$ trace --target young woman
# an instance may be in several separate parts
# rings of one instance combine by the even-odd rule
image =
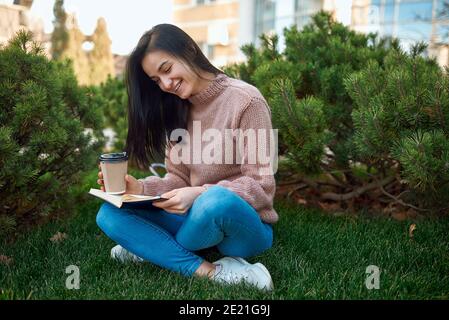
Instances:
[[[272,206],[276,186],[272,171],[268,170],[271,164],[257,160],[251,161],[262,149],[266,152],[267,143],[248,138],[238,139],[239,135],[230,132],[266,131],[268,139],[272,127],[270,110],[264,98],[256,88],[242,81],[231,78],[213,66],[203,54],[197,44],[183,31],[174,25],[162,24],[154,27],[142,36],[127,62],[128,118],[129,126],[125,152],[141,167],[146,167],[153,156],[165,153],[165,162],[167,173],[163,178],[152,176],[138,180],[130,175],[126,175],[127,193],[151,195],[161,194],[169,200],[157,202],[147,209],[119,209],[107,203],[103,204],[97,215],[97,223],[107,236],[119,244],[111,250],[112,257],[122,261],[147,261],[187,276],[204,276],[218,282],[232,284],[244,282],[262,289],[272,290],[273,286],[270,274],[262,263],[249,264],[244,258],[258,255],[271,247],[273,240],[273,225],[279,218]],[[196,254],[198,250],[214,246],[226,257],[211,263]],[[104,190],[101,170],[98,182]]]

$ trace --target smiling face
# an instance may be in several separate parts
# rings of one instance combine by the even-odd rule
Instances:
[[[162,91],[174,94],[183,99],[186,99],[200,91],[207,86],[210,80],[204,80],[199,77],[186,65],[177,58],[162,51],[155,51],[145,55],[142,61],[142,67],[144,71],[152,80],[156,82]]]

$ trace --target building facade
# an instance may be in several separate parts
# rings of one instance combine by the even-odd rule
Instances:
[[[174,7],[173,22],[185,31],[198,43],[205,54],[213,64],[219,67],[230,63],[244,60],[244,56],[240,50],[242,45],[250,43],[260,44],[259,35],[263,33],[277,33],[280,37],[280,50],[282,50],[283,42],[283,28],[296,24],[299,28],[310,22],[312,15],[323,9],[336,14],[343,6],[335,7],[335,0],[173,0]],[[346,11],[351,9],[347,5]]]
[[[220,67],[238,60],[239,45],[240,12],[240,0],[173,0],[173,23],[189,34],[198,44],[204,53],[216,67]]]
[[[311,16],[322,10],[326,10],[335,13],[335,9],[333,5],[334,1],[324,0],[254,0],[254,30],[252,38],[252,42],[258,45],[260,41],[259,36],[263,33],[276,33],[280,39],[279,44],[282,51],[283,47],[283,32],[284,28],[288,28],[295,24],[300,29],[302,28],[311,21]]]
[[[429,44],[427,54],[436,58],[440,65],[449,65],[449,0],[174,0],[174,23],[191,35],[200,45],[204,53],[215,65],[220,66],[237,61],[242,61],[244,57],[240,50],[241,46],[248,43],[260,44],[259,36],[263,33],[276,33],[279,37],[279,51],[284,49],[283,29],[295,25],[300,29],[311,21],[311,17],[319,11],[324,10],[331,13],[335,19],[356,31],[365,33],[376,32],[381,36],[390,36],[398,38],[406,51],[414,42],[423,41]]]
[[[296,25],[299,29],[311,21],[311,16],[324,8],[324,7],[329,1],[319,0],[257,0],[255,2],[255,28],[254,41],[257,41],[257,36],[263,33],[275,32],[276,34],[280,35],[285,27],[289,27],[292,25]]]
[[[361,32],[376,32],[381,36],[388,36],[398,38],[405,51],[409,49],[411,45],[419,41],[427,42],[428,46],[428,55],[436,58],[440,65],[449,65],[449,0],[352,0],[352,20],[351,25],[354,30]]]
[[[280,50],[283,50],[283,29],[294,24],[300,29],[311,21],[311,16],[321,10],[330,12],[336,20],[348,26],[355,31],[364,33],[376,32],[381,36],[388,36],[398,38],[406,51],[411,45],[419,41],[427,42],[428,46],[427,55],[435,57],[440,65],[449,65],[449,0],[254,0],[254,29],[252,43],[259,43],[258,35],[265,33],[277,33],[280,38]]]

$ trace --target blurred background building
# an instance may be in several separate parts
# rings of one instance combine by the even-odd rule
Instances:
[[[418,41],[423,41],[429,44],[428,55],[436,58],[440,65],[449,65],[449,36],[449,0],[173,0],[174,5],[173,22],[192,36],[200,45],[204,52],[215,65],[220,66],[237,61],[241,61],[244,57],[239,49],[241,45],[252,42],[259,45],[259,35],[263,33],[277,33],[280,38],[279,50],[283,50],[283,29],[294,24],[300,29],[311,21],[311,16],[321,10],[330,11],[336,20],[359,32],[378,32],[380,36],[390,36],[399,38],[404,49],[408,50],[409,46]]]
[[[280,36],[279,51],[284,49],[283,29],[295,25],[300,29],[311,21],[311,16],[321,10],[329,11],[336,20],[358,32],[377,32],[381,36],[390,36],[399,38],[403,47],[407,50],[411,44],[421,40],[429,44],[427,54],[436,58],[440,65],[449,65],[449,0],[164,0],[164,6],[171,5],[172,16],[167,18],[167,22],[176,24],[191,35],[214,65],[221,67],[228,64],[241,61],[245,58],[240,49],[243,44],[254,43],[259,46],[259,35],[263,33],[276,33]],[[91,75],[86,75],[87,71],[80,72],[79,78],[82,83],[99,83],[105,79],[107,74],[121,76],[126,62],[126,55],[111,52],[111,39],[107,31],[106,24],[115,25],[121,21],[99,19],[95,31],[89,35],[84,34],[78,29],[76,16],[69,12],[67,29],[71,34],[72,43],[76,47],[69,50],[73,59],[80,60],[74,63],[77,70],[90,70]],[[0,43],[4,43],[14,35],[21,28],[31,30],[34,34],[35,39],[43,43],[48,55],[51,51],[51,34],[45,34],[42,18],[31,15],[32,0],[13,0],[0,2]],[[151,20],[145,23],[149,28],[155,23]],[[44,18],[54,20],[53,12],[49,12],[49,17]],[[96,74],[101,73],[100,77],[92,76],[92,72]],[[89,63],[89,59],[98,61]],[[103,12],[98,12],[99,18]],[[94,41],[100,45],[95,46]]]
[[[449,65],[449,0],[354,0],[352,6],[352,18],[351,25],[354,30],[362,32],[377,32],[382,36],[390,36],[400,39],[404,49],[408,49],[412,44],[418,41],[423,41],[428,43],[428,55],[436,58],[440,65]]]
[[[245,1],[233,0],[227,0],[223,1],[217,0],[173,0],[173,22],[189,34],[198,44],[204,53],[211,61],[215,66],[221,66],[236,61],[240,43],[239,40],[239,30],[243,17],[240,16],[240,11]]]
[[[0,4],[0,44],[5,43],[12,37],[13,37],[18,30],[28,30],[32,31],[34,35],[34,39],[43,43],[49,43],[50,35],[44,33],[44,24],[42,19],[31,14],[29,9],[31,8],[33,1],[31,0],[15,0],[9,4]],[[46,47],[47,54],[49,51],[49,47]]]
[[[310,21],[310,16],[322,9],[324,5],[323,1],[309,0],[173,0],[173,23],[184,30],[199,44],[203,51],[213,64],[220,66],[235,62],[245,59],[239,49],[243,44],[254,43],[259,44],[258,34],[277,32],[282,37],[283,28],[296,23],[300,28]]]
[[[94,32],[90,35],[83,34],[79,28],[76,15],[71,13],[67,13],[67,18],[65,26],[68,37],[67,44],[61,55],[62,58],[70,58],[73,62],[73,67],[79,83],[83,85],[99,84],[105,81],[109,75],[113,77],[117,74],[115,68],[123,68],[121,61],[121,56],[113,56],[111,49],[111,40],[108,34],[107,29],[106,22],[103,18],[99,17]],[[45,49],[45,53],[49,58],[51,57],[52,35],[45,33],[43,19],[30,13],[30,9],[33,4],[33,0],[15,0],[10,4],[0,4],[0,44],[4,44],[16,34],[20,30],[27,30],[33,32],[33,39],[41,43]]]

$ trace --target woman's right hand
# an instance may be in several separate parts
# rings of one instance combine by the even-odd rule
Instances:
[[[143,187],[143,183],[132,176],[128,174],[125,177],[126,185],[126,189],[125,194],[133,194],[142,195],[143,193],[144,188]],[[99,170],[97,183],[101,186],[101,189],[104,193],[105,191],[103,176],[101,169],[101,167],[99,164]]]

